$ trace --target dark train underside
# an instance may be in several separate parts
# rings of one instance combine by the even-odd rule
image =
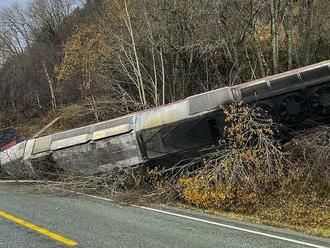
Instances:
[[[253,107],[259,107],[270,113],[276,123],[282,124],[286,134],[290,130],[305,129],[323,123],[329,123],[330,117],[330,67],[327,65],[313,70],[303,71],[295,70],[282,77],[272,76],[261,80],[232,87],[233,92],[236,97]],[[199,156],[218,148],[225,125],[224,116],[220,109],[218,109],[209,113],[190,120],[185,120],[175,123],[148,130],[144,130],[139,133],[141,151],[146,159],[153,165],[171,165],[183,160]]]

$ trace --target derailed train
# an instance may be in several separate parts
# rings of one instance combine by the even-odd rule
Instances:
[[[131,114],[115,119],[92,125],[22,142],[0,154],[1,165],[7,172],[17,176],[31,174],[36,167],[46,161],[53,163],[63,168],[76,169],[84,173],[91,174],[107,171],[114,167],[121,166],[131,166],[156,161],[164,163],[177,162],[190,156],[194,153],[200,153],[217,145],[222,136],[222,131],[220,127],[224,127],[224,117],[218,106],[242,101],[265,108],[273,113],[274,117],[284,124],[289,125],[303,124],[306,120],[319,121],[330,119],[330,60],[316,64],[258,80],[230,87],[226,87],[190,97],[184,100],[164,106]]]

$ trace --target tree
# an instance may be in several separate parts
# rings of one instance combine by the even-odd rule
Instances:
[[[80,86],[80,90],[82,94],[90,103],[94,110],[94,114],[97,121],[99,120],[96,109],[92,88],[93,86],[94,76],[102,66],[104,61],[107,59],[111,51],[104,32],[100,25],[96,23],[90,23],[78,29],[78,31],[71,36],[65,45],[64,50],[64,57],[62,63],[57,68],[57,79],[68,82],[67,78],[71,80],[74,76],[80,78],[81,82]]]
[[[311,48],[312,50],[311,43],[312,24],[313,2],[313,0],[306,0],[306,17],[304,31],[304,47],[306,52],[305,57],[305,64],[309,64],[311,59]]]
[[[278,0],[271,0],[270,3],[271,24],[272,44],[273,67],[273,69],[274,73],[278,73],[279,53],[279,5],[280,1]]]
[[[21,120],[67,104],[87,105],[97,120],[107,119],[130,112],[164,104],[179,100],[191,95],[221,87],[241,83],[303,65],[329,59],[330,53],[330,26],[328,21],[329,5],[326,0],[302,0],[296,1],[266,0],[212,0],[208,1],[192,0],[132,0],[128,1],[104,0],[32,0],[24,7],[14,6],[0,13],[0,96],[3,103],[3,108],[14,114],[13,120]]]
[[[292,0],[288,0],[287,3],[286,10],[286,14],[285,27],[284,25],[286,35],[287,51],[287,58],[288,64],[287,66],[288,70],[292,69],[293,65],[293,2]]]

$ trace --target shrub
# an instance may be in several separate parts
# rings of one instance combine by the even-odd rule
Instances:
[[[181,195],[183,199],[192,204],[207,208],[235,208],[235,210],[244,209],[254,209],[262,200],[264,195],[270,193],[280,186],[285,176],[291,171],[292,167],[291,163],[286,159],[286,155],[282,150],[281,144],[276,140],[275,136],[278,131],[277,127],[265,111],[259,108],[253,108],[246,106],[241,103],[236,103],[222,109],[225,114],[226,127],[224,133],[224,141],[225,149],[217,151],[204,157],[202,168],[191,177],[182,177],[178,182],[182,188]]]
[[[328,196],[330,191],[330,126],[319,126],[314,128],[296,133],[293,140],[288,143],[286,148],[291,155],[291,159],[294,163],[299,164],[300,172],[295,180],[298,185],[299,183],[299,189],[304,192],[309,191],[313,191],[321,196]]]

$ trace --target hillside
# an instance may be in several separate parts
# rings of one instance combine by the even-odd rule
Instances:
[[[213,0],[205,2],[197,1],[125,1],[99,0],[82,2],[75,0],[34,0],[26,6],[14,5],[0,12],[0,59],[3,63],[0,70],[1,128],[18,124],[44,115],[45,113],[75,104],[81,106],[89,122],[91,117],[94,122],[107,119],[133,111],[172,102],[194,94],[220,87],[244,82],[290,69],[329,59],[330,51],[329,43],[330,25],[328,21],[329,6],[325,0],[289,1],[259,1],[251,0],[241,1]]]
[[[14,5],[0,12],[0,130],[12,127],[26,138],[30,138],[59,116],[58,121],[43,134],[49,134],[107,120],[129,113],[171,103],[195,94],[238,84],[329,59],[330,55],[330,6],[327,0],[269,1],[249,0],[121,0],[32,0],[26,5]],[[6,168],[15,169],[28,164],[32,174],[23,179],[48,179],[46,189],[61,188],[110,196],[121,201],[143,203],[162,203],[198,209],[228,216],[288,227],[330,238],[330,130],[328,124],[313,123],[290,132],[277,123],[267,111],[239,103],[233,103],[214,112],[211,121],[198,112],[189,114],[191,123],[181,129],[205,125],[207,119],[208,130],[215,131],[211,138],[216,144],[210,154],[198,153],[198,156],[179,162],[178,166],[173,166],[165,159],[166,166],[154,162],[159,154],[174,155],[161,151],[150,159],[142,139],[133,128],[134,117],[125,124],[112,123],[71,136],[63,133],[57,141],[51,135],[42,140],[24,143],[24,152],[13,160],[4,153],[2,157],[8,167],[0,165],[0,179],[18,179]],[[321,117],[329,116],[329,88],[325,83],[330,77],[320,76],[321,85],[318,89],[301,84],[303,99],[311,102],[304,114],[313,112],[312,101],[321,89],[322,100],[316,102]],[[177,146],[181,131],[173,132],[178,121],[138,130],[148,138],[157,140],[149,145],[150,153],[161,143],[153,132],[157,128],[163,132],[172,134],[172,148]],[[131,167],[108,165],[118,152],[125,163],[136,160],[128,159],[127,153],[140,159]],[[68,164],[95,168],[98,161],[103,171],[88,175],[78,170],[70,170]],[[112,130],[126,125],[128,130],[110,135]],[[304,102],[297,106],[297,117],[305,107]],[[92,140],[94,132],[102,132],[101,138]],[[76,161],[83,155],[87,158],[82,165]],[[54,159],[55,152],[61,162],[68,163],[63,166]],[[63,145],[51,150],[52,142]],[[24,164],[27,153],[32,162]],[[315,93],[308,96],[306,87]],[[69,143],[77,135],[77,143]],[[221,117],[221,126],[215,121]],[[126,134],[130,139],[120,138]],[[327,64],[321,68],[329,69]]]

